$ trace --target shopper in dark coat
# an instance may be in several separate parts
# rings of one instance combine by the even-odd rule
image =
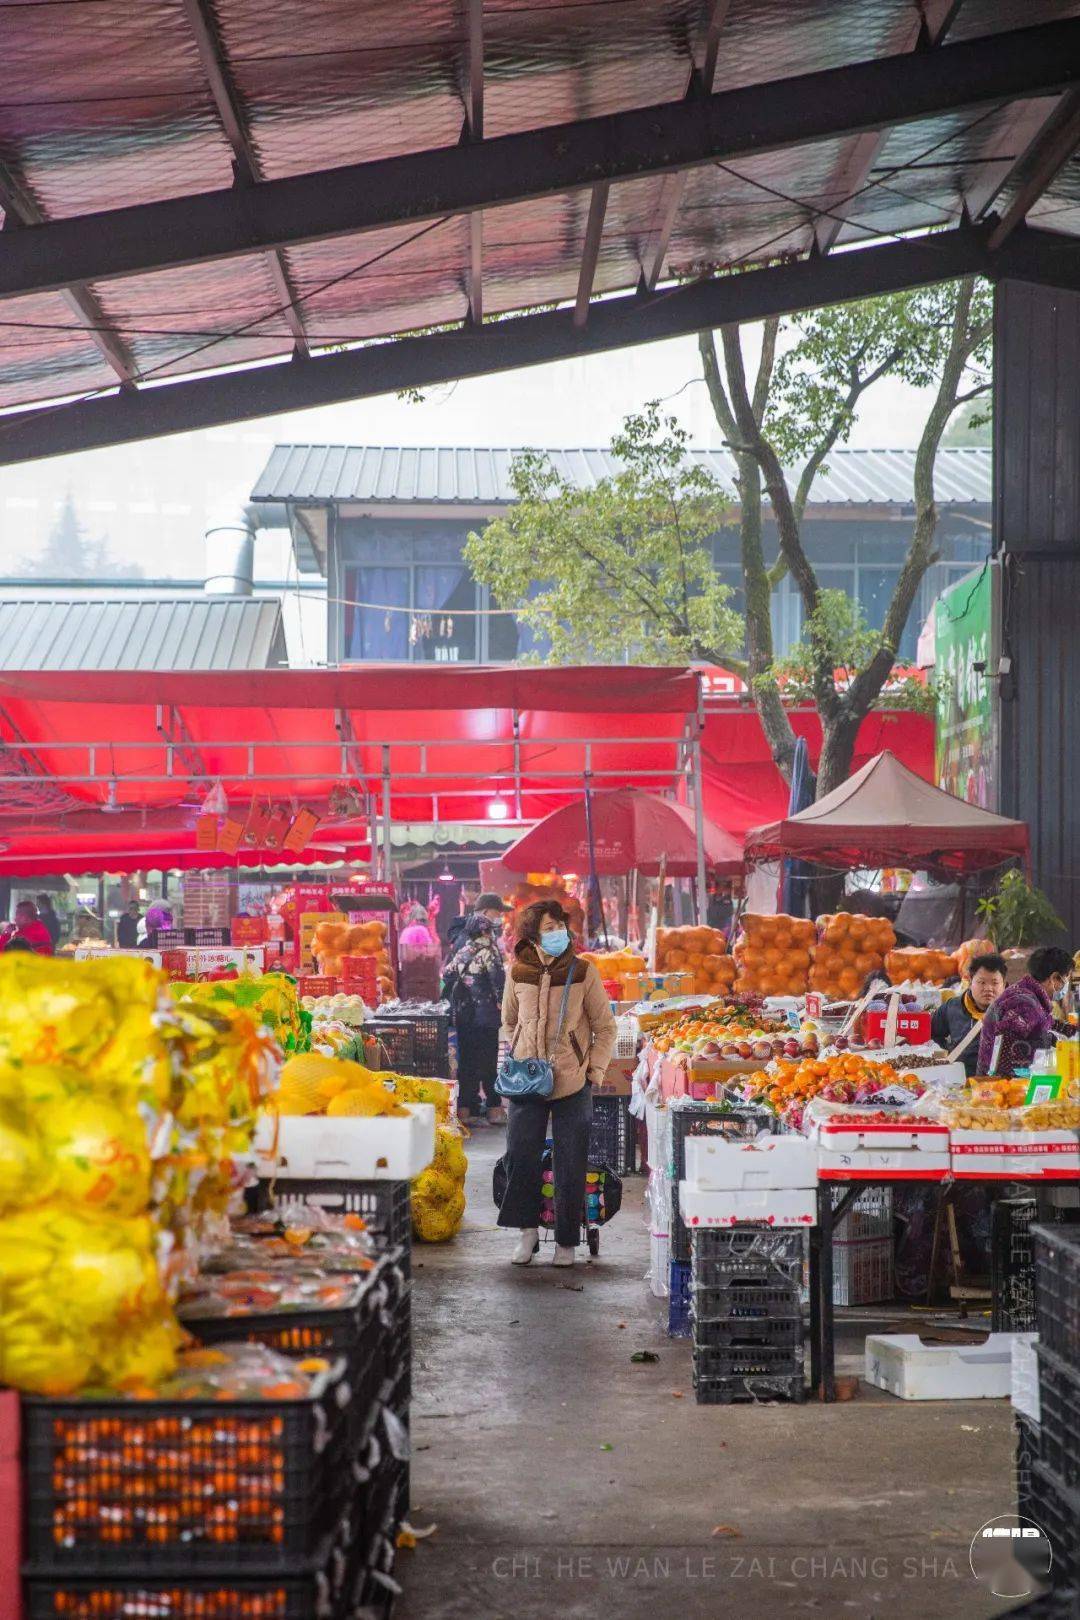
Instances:
[[[60,917],[54,908],[51,897],[48,893],[42,892],[36,896],[39,918],[42,923],[49,933],[54,952],[59,946],[63,931],[63,925]]]
[[[464,940],[446,966],[441,993],[449,1001],[458,1043],[459,1118],[467,1123],[480,1115],[482,1101],[486,1101],[488,1122],[505,1123],[505,1112],[495,1090],[502,1000],[505,983],[505,971],[491,917],[477,910],[465,920]]]
[[[1056,1035],[1071,1036],[1077,1032],[1071,1026],[1053,1018],[1053,1001],[1067,986],[1072,967],[1070,952],[1058,947],[1042,947],[1031,954],[1028,974],[1006,989],[990,1008],[983,1020],[979,1049],[979,1069],[982,1074],[1012,1077],[1018,1069],[1027,1069],[1037,1051],[1051,1047]],[[995,1044],[1000,1034],[1002,1046],[996,1067],[991,1068]]]

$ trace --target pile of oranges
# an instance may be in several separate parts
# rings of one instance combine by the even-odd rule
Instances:
[[[56,1418],[53,1423],[53,1539],[58,1548],[171,1547],[178,1553],[193,1542],[280,1547],[285,1541],[287,1461],[286,1427],[280,1414],[239,1418],[223,1410],[210,1417],[138,1414],[137,1409],[129,1415]],[[305,1388],[300,1382],[294,1391],[280,1391],[280,1398],[291,1398]]]
[[[810,988],[833,997],[855,997],[859,993],[868,973],[883,967],[886,956],[895,946],[895,931],[888,919],[867,917],[847,912],[817,918],[817,937],[809,983]]]
[[[693,994],[723,995],[730,992],[736,978],[736,962],[727,952],[726,938],[723,931],[705,926],[685,926],[657,929],[657,972],[687,972],[693,976]]]
[[[739,971],[734,985],[737,994],[791,996],[803,995],[807,989],[815,925],[810,919],[799,919],[780,914],[774,916],[746,913],[742,920],[742,931],[733,955]]]
[[[886,955],[885,968],[892,984],[900,984],[910,981],[937,984],[943,983],[957,972],[956,958],[953,954],[919,947],[902,947],[890,950]]]

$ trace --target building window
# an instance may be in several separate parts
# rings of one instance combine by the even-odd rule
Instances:
[[[344,571],[344,630],[342,656],[346,661],[406,661],[409,657],[409,616],[407,610],[410,605],[410,569],[376,566],[347,567]]]

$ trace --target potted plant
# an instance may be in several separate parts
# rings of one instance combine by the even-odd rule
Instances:
[[[1022,872],[1013,869],[1003,875],[996,894],[978,902],[977,912],[997,950],[1010,958],[1010,981],[1018,967],[1020,976],[1026,971],[1027,960],[1033,949],[1052,940],[1064,931],[1065,925],[1044,893],[1030,884]]]

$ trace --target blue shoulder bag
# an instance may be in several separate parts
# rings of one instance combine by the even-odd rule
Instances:
[[[517,1059],[510,1053],[500,1064],[496,1079],[496,1090],[499,1095],[510,1099],[537,1098],[543,1099],[551,1096],[554,1085],[553,1060],[539,1058]],[[573,982],[576,963],[571,962],[562,998],[553,1051],[557,1050],[566,1017],[570,989]]]

